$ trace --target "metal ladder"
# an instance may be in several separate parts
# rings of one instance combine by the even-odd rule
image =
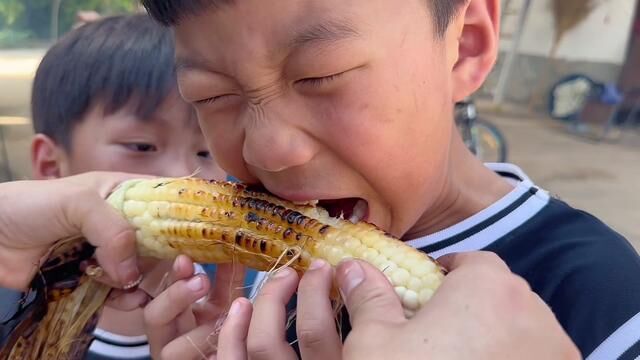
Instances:
[[[509,50],[506,55],[505,61],[499,72],[497,83],[493,91],[493,104],[498,105],[503,103],[508,84],[520,47],[521,40],[524,27],[531,4],[531,0],[502,0],[502,7],[501,24],[506,24],[508,19],[514,19],[516,22],[512,28],[501,26],[500,41],[510,40]]]

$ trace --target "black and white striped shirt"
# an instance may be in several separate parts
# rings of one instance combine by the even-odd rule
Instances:
[[[638,359],[640,355],[640,258],[628,241],[588,213],[573,208],[535,186],[519,168],[509,164],[488,164],[493,170],[514,181],[515,187],[510,193],[488,208],[458,224],[435,234],[411,241],[410,245],[425,251],[436,257],[451,253],[480,250],[494,251],[510,266],[511,270],[526,279],[537,294],[549,305],[564,328],[579,348],[587,360],[622,359]]]
[[[146,336],[124,336],[116,334],[97,328],[94,332],[94,339],[91,344],[87,355],[86,360],[151,360],[149,344]],[[199,264],[194,264],[195,274],[206,274],[204,268]],[[204,298],[198,301],[206,301]]]
[[[144,360],[151,359],[149,347],[146,336],[124,336],[108,332],[97,328],[94,332],[95,337],[89,349],[86,360],[111,360],[115,359]]]

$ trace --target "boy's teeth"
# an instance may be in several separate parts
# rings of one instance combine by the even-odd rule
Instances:
[[[353,223],[357,223],[361,221],[366,215],[367,209],[367,202],[363,200],[359,199],[354,207],[353,212],[350,218],[349,217],[349,221]]]

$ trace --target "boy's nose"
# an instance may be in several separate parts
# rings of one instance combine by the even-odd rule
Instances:
[[[264,112],[259,110],[250,115],[256,117],[246,122],[245,131],[245,137],[242,151],[245,162],[250,166],[268,172],[279,172],[291,168],[304,165],[312,159],[317,151],[315,142],[299,125],[302,121],[297,124],[293,121],[288,121],[286,117],[296,116],[292,113],[286,114],[274,111],[267,113],[265,108]]]

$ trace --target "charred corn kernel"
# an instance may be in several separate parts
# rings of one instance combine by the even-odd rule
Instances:
[[[265,271],[287,264],[302,274],[314,258],[321,258],[334,266],[344,259],[357,258],[371,263],[387,276],[401,300],[406,314],[410,316],[430,299],[442,281],[445,272],[427,255],[386,234],[374,226],[366,223],[353,223],[332,217],[323,209],[314,205],[296,205],[265,193],[251,191],[242,185],[188,178],[176,179],[157,179],[133,180],[122,183],[107,199],[135,228],[140,255],[169,260],[181,254],[189,255],[194,261],[204,263],[225,263],[237,261],[256,270]]]

